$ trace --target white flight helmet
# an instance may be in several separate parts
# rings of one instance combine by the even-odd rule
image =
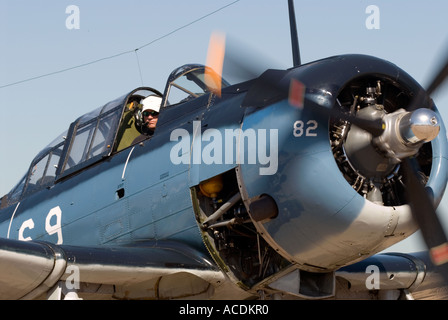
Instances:
[[[163,99],[159,96],[151,95],[141,101],[142,105],[143,105],[142,110],[142,112],[149,109],[154,111],[159,112],[162,100]]]

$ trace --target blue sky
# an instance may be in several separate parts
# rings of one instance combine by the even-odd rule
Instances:
[[[0,159],[0,194],[6,194],[25,172],[30,162],[39,151],[66,129],[78,117],[143,84],[163,91],[166,79],[174,68],[187,63],[205,63],[209,38],[213,31],[222,31],[252,51],[267,57],[258,62],[266,67],[283,68],[292,66],[287,6],[287,0],[241,0],[235,3],[231,0],[167,0],[163,1],[133,0],[94,1],[80,0],[0,0],[0,40],[2,47],[0,54],[0,142],[2,155]],[[359,53],[372,55],[391,61],[405,70],[425,87],[441,58],[448,53],[448,24],[446,17],[448,2],[443,0],[418,1],[414,0],[296,0],[295,5],[303,63],[330,56],[347,53]],[[448,88],[445,84],[433,97],[446,123],[448,118]],[[66,25],[66,7],[76,5],[79,9],[80,28],[69,30]],[[376,5],[379,10],[380,29],[368,29],[365,23],[369,16],[365,9],[370,5]],[[30,81],[14,84],[24,80],[97,61],[102,60],[96,63]],[[444,197],[440,211],[448,212],[448,197]],[[228,5],[229,6],[192,24],[196,20]],[[418,245],[407,245],[411,252]],[[119,54],[116,58],[101,60]],[[146,44],[143,49],[132,51]]]

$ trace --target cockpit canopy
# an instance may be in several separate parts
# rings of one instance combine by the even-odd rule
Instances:
[[[78,118],[72,123],[67,131],[62,134],[40,152],[32,161],[28,171],[16,186],[5,196],[1,200],[1,207],[6,207],[35,192],[50,186],[62,179],[101,160],[130,147],[135,138],[141,134],[137,124],[138,120],[137,115],[143,99],[150,95],[157,95],[163,97],[161,109],[181,104],[206,94],[210,94],[218,84],[225,88],[229,84],[224,80],[219,84],[211,82],[206,83],[205,72],[214,72],[210,68],[196,64],[188,64],[174,70],[169,77],[163,95],[158,91],[149,87],[140,87]],[[220,79],[218,76],[213,79]]]
[[[223,88],[229,86],[229,83],[224,79],[219,76],[210,68],[197,64],[187,64],[176,69],[171,73],[166,84],[162,106],[165,107],[185,102],[191,100],[208,93],[212,92],[220,87]],[[207,78],[207,73],[215,75]],[[220,80],[220,84],[216,82]]]

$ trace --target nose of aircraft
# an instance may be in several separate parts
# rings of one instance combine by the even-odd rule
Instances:
[[[259,170],[263,165],[254,165],[241,162],[239,170],[243,200],[250,205],[263,194],[271,196],[278,208],[277,217],[261,220],[257,219],[258,213],[251,213],[257,230],[272,247],[289,261],[300,265],[302,269],[313,272],[331,271],[374,254],[407,237],[418,229],[409,206],[403,199],[404,188],[399,158],[386,156],[386,151],[401,150],[400,158],[418,153],[424,142],[432,139],[432,143],[425,144],[426,164],[430,164],[427,186],[433,193],[435,202],[440,201],[446,182],[446,148],[444,140],[438,137],[445,132],[437,112],[425,109],[408,112],[404,110],[393,112],[369,112],[376,117],[382,117],[387,128],[380,137],[373,138],[370,134],[366,139],[368,145],[381,161],[374,162],[371,168],[372,175],[367,171],[361,174],[351,156],[363,153],[363,148],[358,145],[348,153],[349,148],[346,144],[365,138],[350,137],[350,130],[357,130],[339,123],[329,123],[327,118],[292,107],[285,100],[267,107],[261,112],[252,113],[244,119],[243,128],[259,129],[276,132],[277,140],[270,141],[266,154],[278,153],[278,169],[273,175],[261,175]],[[381,151],[370,141],[377,139],[388,148]],[[360,162],[371,160],[359,155]],[[259,152],[255,147],[246,154]],[[339,139],[331,136],[338,135]]]

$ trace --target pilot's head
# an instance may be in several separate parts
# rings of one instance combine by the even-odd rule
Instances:
[[[147,128],[153,131],[155,130],[158,118],[162,98],[158,96],[151,95],[146,98],[142,101],[143,108],[142,109],[143,122],[145,123]]]

